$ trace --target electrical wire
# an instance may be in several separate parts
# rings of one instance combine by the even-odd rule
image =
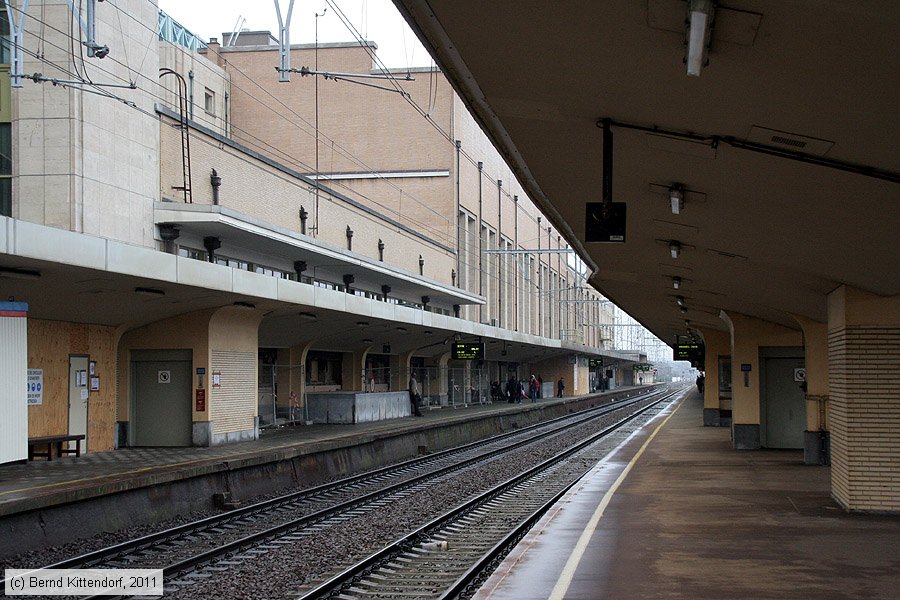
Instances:
[[[342,189],[394,215],[401,221],[407,221],[417,228],[432,232],[432,235],[440,239],[446,238],[444,243],[448,243],[452,236],[444,232],[439,228],[435,228],[428,222],[418,220],[408,215],[404,215],[392,208],[356,190],[344,181],[339,180],[331,182],[330,187]],[[290,165],[300,167],[308,172],[315,172],[315,169],[283,151],[269,144],[249,131],[232,124],[232,128],[241,133],[245,139],[257,142],[257,149],[265,149],[264,153],[279,156],[282,161]],[[157,80],[152,79],[139,72],[139,76],[168,93],[170,90]],[[218,121],[201,116],[198,122],[209,125],[213,129],[218,128]],[[144,92],[166,104],[171,104],[169,99],[144,88]],[[126,81],[117,74],[98,65],[95,69],[111,77]],[[117,64],[127,69],[131,70],[129,66],[114,58],[107,56],[104,60]],[[76,70],[74,77],[82,80],[82,76],[77,69],[77,63],[73,63]],[[44,24],[51,29],[61,34],[66,35],[63,31],[48,24]],[[154,34],[154,39],[158,38],[158,33],[148,29]],[[45,40],[51,46],[63,49],[58,46]],[[428,207],[437,217],[441,215]],[[201,62],[200,64],[216,73],[212,69]],[[60,66],[54,64],[55,67],[66,73]],[[394,185],[395,189],[402,192],[402,188]],[[449,219],[444,219],[449,227]],[[422,205],[420,201],[416,200],[417,204]],[[406,196],[415,199],[410,194]],[[34,34],[26,30],[29,35]],[[125,103],[129,101],[119,99]],[[103,94],[112,97],[112,94]],[[70,42],[75,39],[70,37]],[[251,147],[255,146],[251,141]],[[328,201],[334,202],[333,198]]]
[[[144,114],[153,118],[158,119],[158,115],[150,112],[139,107],[133,102],[124,99],[101,88],[96,87],[103,84],[94,84],[90,81],[86,81],[85,84],[88,85],[94,85],[95,89],[91,90],[83,88],[80,88],[84,91],[88,91],[91,93],[98,93],[102,95],[116,100],[124,103],[138,110]],[[30,55],[47,64],[51,65],[59,70],[64,73],[72,75],[77,79],[83,79],[82,75],[78,73],[77,64],[74,60],[75,53],[74,51],[74,47],[71,48],[72,52],[71,53],[73,57],[73,68],[75,68],[75,72],[74,74],[61,66],[51,61],[44,60],[38,53],[33,53],[24,48],[23,47],[23,51],[26,51]],[[235,129],[247,135],[247,136],[256,140],[265,147],[267,147],[271,150],[279,154],[283,154],[285,157],[290,159],[290,163],[295,164],[304,164],[301,162],[294,158],[288,156],[275,147],[270,145],[266,142],[254,136],[248,132],[239,127],[235,127]],[[46,39],[43,33],[45,27],[49,27],[65,35],[65,33],[58,29],[54,28],[46,23],[43,19],[40,19],[41,25],[42,27],[41,32],[42,39],[38,41],[40,42],[42,47],[47,43]],[[168,92],[169,90],[157,80],[153,80],[139,72],[138,73],[140,76],[152,82],[158,86],[164,91]],[[154,94],[145,89],[144,92],[149,94],[153,97],[158,99],[164,103],[169,104],[168,100],[157,94]],[[265,91],[259,84],[255,82],[239,69],[234,69],[242,75],[261,89]],[[111,62],[114,62],[126,68],[131,73],[133,71],[129,65],[113,59]],[[301,116],[285,105],[282,102],[278,101],[283,107],[288,109],[289,111],[302,120],[305,121]],[[111,76],[118,78],[124,81],[126,81],[114,73],[105,70],[101,68],[100,71]],[[151,40],[151,45],[153,40],[158,38],[158,34],[155,30],[151,30],[142,23],[140,23],[152,33],[154,37]],[[502,187],[500,191],[501,195],[505,195],[508,199],[512,198],[511,194],[505,190]],[[82,64],[82,68],[86,71],[84,60],[83,52],[79,52],[79,58]],[[467,269],[471,269],[472,264],[466,261],[461,262]],[[434,89],[434,96],[432,96],[431,90],[429,93],[429,98],[436,98],[437,92],[435,84]],[[549,265],[551,276],[556,276],[556,270],[552,269]],[[525,210],[527,211],[523,211],[527,217],[533,218],[529,211]],[[397,186],[393,186],[402,194],[403,194],[403,190]],[[499,277],[499,275],[493,276],[489,275],[489,279],[495,279]],[[74,35],[69,35],[70,40],[74,42],[75,40]],[[429,118],[429,122],[431,122],[433,126],[438,126],[433,121],[433,120]],[[476,164],[471,158],[467,156],[467,159],[474,164]],[[217,72],[210,67],[206,67],[212,72],[215,73]],[[482,176],[486,176],[482,168],[481,172]],[[332,145],[336,145],[335,141],[331,139]],[[505,239],[506,242],[511,244],[511,240]],[[116,9],[121,12],[122,9],[116,6]],[[217,122],[212,122],[214,128],[217,124]],[[445,134],[443,136],[449,140],[449,137]],[[419,106],[413,101],[412,104],[415,106]],[[507,265],[506,271],[509,272],[509,266]],[[217,73],[221,77],[225,80],[225,77]],[[109,5],[115,6],[111,1]],[[521,280],[524,276],[520,277],[516,278]],[[244,91],[240,86],[235,86]],[[408,93],[403,96],[408,98]],[[209,143],[208,139],[203,141]],[[130,16],[132,16],[129,13],[125,13]],[[52,42],[50,45],[55,46]],[[419,111],[421,115],[422,110],[419,110]],[[517,265],[516,271],[519,270]],[[395,210],[395,214],[399,214]],[[146,52],[145,55],[144,61],[146,58]],[[364,194],[360,196],[365,197]],[[127,53],[126,55],[126,61],[127,59]],[[286,119],[290,122],[290,119]],[[516,287],[520,287],[517,284]],[[267,94],[270,96],[272,94]],[[283,115],[278,115],[283,117]],[[348,187],[348,189],[352,189]],[[148,49],[149,51],[149,44]],[[58,46],[55,47],[59,48]]]

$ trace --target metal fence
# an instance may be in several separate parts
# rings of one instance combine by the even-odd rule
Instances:
[[[412,367],[411,372],[415,374],[423,402],[422,407],[454,407],[475,404],[486,404],[491,402],[491,383],[487,369],[471,369],[443,367]],[[297,374],[296,370],[304,370],[303,366],[260,363],[258,381],[258,412],[261,426],[268,427],[307,421],[305,398],[298,397],[298,406],[292,407],[289,395],[291,380],[299,381],[299,377],[305,377],[305,372]],[[408,381],[395,382],[392,388],[390,368],[379,367],[365,370],[361,384],[360,392],[400,391],[408,389]],[[316,383],[307,381],[307,389]]]

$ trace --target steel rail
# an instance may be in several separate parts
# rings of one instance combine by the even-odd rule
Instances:
[[[522,473],[517,475],[447,512],[395,541],[327,580],[297,596],[297,600],[312,600],[318,598],[326,598],[338,594],[349,585],[408,549],[420,540],[434,537],[435,532],[450,525],[456,520],[470,513],[476,508],[516,486],[533,478],[607,436],[665,400],[675,395],[680,389],[668,393],[647,406],[594,434],[572,447],[565,450]],[[473,566],[451,586],[450,590],[463,589],[477,574],[480,570]],[[490,562],[503,545],[497,544],[475,564],[484,566]],[[525,521],[533,524],[554,502],[546,502],[540,510],[534,512]],[[593,465],[585,470],[575,481],[588,472]],[[553,497],[562,496],[564,490]],[[522,526],[517,526],[515,530],[520,530]]]
[[[443,474],[461,469],[492,456],[515,450],[540,438],[532,433],[545,428],[542,437],[548,437],[579,423],[583,423],[665,392],[657,389],[649,393],[618,400],[571,415],[566,415],[507,433],[497,435],[425,457],[414,459],[313,488],[296,492],[227,513],[203,519],[60,562],[44,568],[70,568],[92,566],[124,556],[126,552],[147,549],[193,533],[197,533],[242,517],[264,514],[268,510],[276,510],[289,502],[298,501],[298,496],[311,496],[315,493],[324,493],[345,488],[350,484],[373,479],[395,472],[420,466],[511,438],[522,436],[522,440],[414,477],[338,504],[280,524],[213,548],[164,567],[167,581],[174,575],[182,575],[195,567],[235,553],[244,548],[353,508]]]

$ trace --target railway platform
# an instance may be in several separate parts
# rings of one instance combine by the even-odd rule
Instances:
[[[735,451],[731,447],[728,428],[703,427],[702,402],[695,389],[679,404],[672,407],[590,472],[527,534],[473,598],[477,600],[571,600],[673,598],[697,600],[731,598],[895,599],[900,588],[900,520],[896,516],[845,513],[830,497],[830,467],[803,465],[802,450]]]
[[[259,440],[212,447],[172,448],[128,448],[45,461],[0,466],[0,538],[17,540],[15,551],[68,542],[130,525],[150,524],[201,510],[215,510],[223,496],[230,502],[247,503],[261,496],[325,481],[532,424],[616,398],[633,395],[652,386],[618,388],[610,392],[577,397],[540,399],[536,402],[481,404],[423,410],[423,416],[356,424],[300,425],[264,431]],[[11,548],[0,547],[0,559]]]

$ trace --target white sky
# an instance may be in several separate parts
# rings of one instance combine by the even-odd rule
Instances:
[[[182,25],[205,41],[214,36],[223,44],[222,33],[233,30],[241,16],[245,20],[240,28],[271,31],[278,38],[278,23],[274,1],[280,2],[282,18],[286,18],[289,0],[158,0],[159,7]],[[431,65],[431,59],[407,25],[390,0],[332,0],[365,38],[378,44],[378,57],[389,67],[400,68]],[[318,42],[356,41],[353,35],[324,0],[295,0],[291,20],[290,40],[292,44],[315,42],[315,14],[328,10],[318,20]]]

